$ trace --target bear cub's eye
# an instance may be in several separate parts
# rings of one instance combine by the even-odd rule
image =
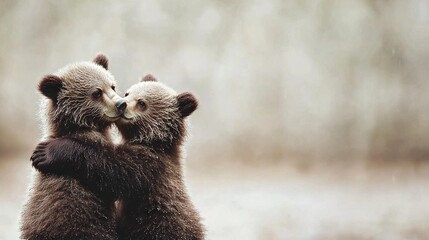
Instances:
[[[116,91],[116,87],[112,85],[111,87],[113,91]]]
[[[125,93],[125,97],[127,97],[129,94],[130,93]]]
[[[141,100],[140,99],[137,103],[137,105],[141,108],[145,108],[146,106],[145,102]]]
[[[101,89],[97,89],[96,91],[92,93],[92,97],[95,99],[99,99],[102,95],[102,93]]]

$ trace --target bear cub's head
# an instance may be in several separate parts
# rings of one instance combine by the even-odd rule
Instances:
[[[187,92],[178,94],[173,90],[165,85],[159,82],[151,75],[146,75],[140,82],[130,87],[127,91],[124,99],[128,105],[123,116],[116,124],[125,142],[136,142],[167,150],[181,143],[186,133],[186,125],[185,118],[195,111],[199,103],[192,94]]]
[[[60,70],[55,74],[46,75],[39,83],[39,91],[48,98],[47,109],[47,122],[50,128],[52,135],[63,135],[72,133],[79,130],[91,130],[104,131],[115,121],[119,119],[126,106],[125,102],[115,91],[115,81],[113,76],[107,71],[108,65],[108,58],[100,53],[92,62],[82,62],[69,65]]]

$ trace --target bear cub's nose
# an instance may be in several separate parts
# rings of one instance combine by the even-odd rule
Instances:
[[[123,114],[127,106],[127,102],[126,104],[125,100],[121,100],[116,103],[116,107],[119,113]]]

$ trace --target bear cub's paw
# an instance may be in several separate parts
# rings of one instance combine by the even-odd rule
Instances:
[[[32,162],[33,167],[40,171],[42,171],[47,167],[50,165],[47,156],[47,149],[49,145],[50,141],[46,141],[39,143],[35,149],[30,159]]]

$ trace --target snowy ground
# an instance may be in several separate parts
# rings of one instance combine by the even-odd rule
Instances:
[[[367,166],[341,167],[316,167],[300,171],[292,166],[286,165],[265,167],[261,166],[247,167],[240,166],[210,167],[191,167],[187,169],[187,180],[192,197],[203,218],[207,227],[208,239],[218,240],[239,239],[359,239],[427,239],[429,232],[429,166],[422,164],[414,166],[395,164],[395,166],[371,168]],[[31,169],[26,156],[20,156],[0,161],[0,240],[18,239],[18,225],[17,220]]]

